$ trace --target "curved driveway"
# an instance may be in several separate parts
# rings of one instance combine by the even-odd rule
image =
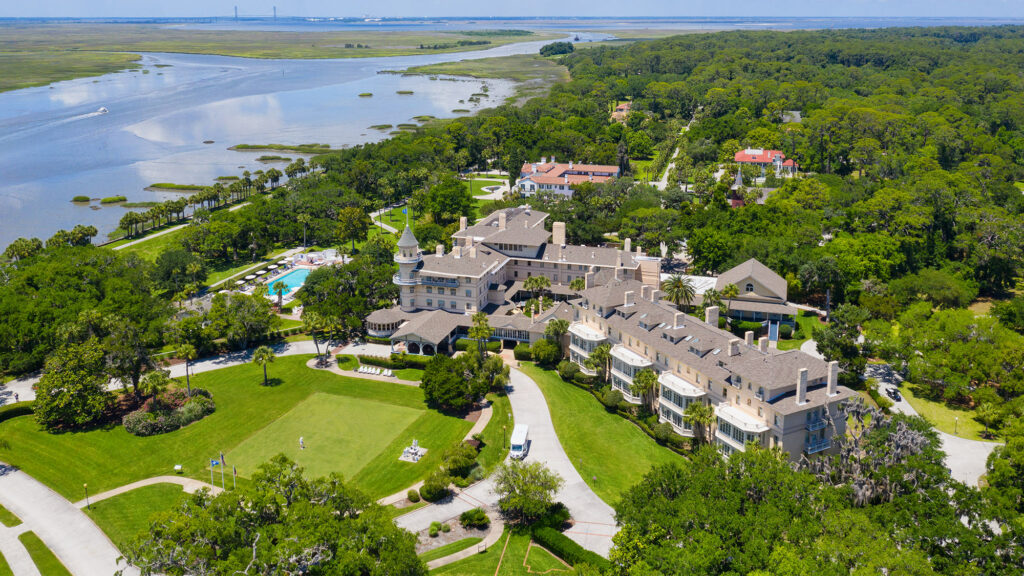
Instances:
[[[607,557],[612,544],[612,537],[618,530],[614,517],[614,510],[596,495],[584,481],[564,451],[557,437],[543,393],[535,382],[519,370],[511,368],[509,397],[516,424],[528,424],[531,444],[526,461],[539,461],[563,478],[564,485],[555,498],[567,505],[575,524],[566,534],[583,547]],[[434,521],[445,522],[471,508],[496,506],[497,500],[492,479],[486,479],[456,494],[446,501],[419,509],[395,519],[399,526],[415,532],[425,529]]]

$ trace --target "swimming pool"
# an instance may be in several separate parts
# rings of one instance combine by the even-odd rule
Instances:
[[[278,282],[284,282],[287,287],[285,294],[288,294],[301,287],[304,283],[310,272],[310,270],[306,268],[298,268],[281,277],[269,282],[270,286],[272,286]]]

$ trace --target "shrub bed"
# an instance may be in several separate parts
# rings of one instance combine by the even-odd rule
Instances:
[[[529,345],[524,343],[520,343],[515,346],[513,350],[514,358],[520,361],[529,361],[532,359],[532,355],[531,350]]]
[[[458,351],[477,350],[477,341],[469,338],[461,338],[455,342],[455,349]],[[486,345],[486,350],[490,352],[500,352],[501,348],[501,341],[489,341]]]
[[[591,551],[585,549],[565,535],[551,527],[543,527],[533,530],[532,537],[536,542],[569,564],[575,567],[580,564],[590,564],[602,572],[609,571],[613,567],[608,560]]]
[[[9,419],[32,414],[34,413],[34,401],[23,401],[16,403],[7,405],[0,407],[0,422],[2,422]]]
[[[461,514],[459,520],[461,525],[465,528],[478,528],[483,529],[489,526],[490,520],[485,511],[481,508],[477,507],[466,511]]]
[[[155,399],[147,400],[143,407],[126,415],[121,420],[127,432],[137,436],[150,436],[173,431],[199,420],[214,412],[216,407],[208,392],[197,388],[192,390],[192,398],[187,397],[184,390],[172,390]]]

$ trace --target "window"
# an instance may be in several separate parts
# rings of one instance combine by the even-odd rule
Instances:
[[[723,398],[727,399],[728,397],[728,393],[727,389],[723,387],[722,390],[722,394]]]
[[[758,416],[763,416],[763,409],[764,408],[760,407],[758,409]]]
[[[426,301],[426,305],[428,306],[432,306],[432,299],[427,299]]]
[[[745,291],[749,293],[754,291],[754,287],[752,283],[747,283],[745,286]]]
[[[779,417],[776,413],[776,415],[774,415],[774,425],[778,427],[779,426],[781,426]]]
[[[428,294],[432,293],[432,288],[428,286],[427,288],[426,286],[426,291]]]
[[[456,303],[453,299],[453,301],[449,301],[449,307],[450,309],[454,309],[456,307]]]
[[[465,309],[470,309],[471,305],[469,302],[466,302],[465,305]]]
[[[449,292],[451,296],[455,296],[456,294],[456,290],[455,288],[451,288]],[[467,296],[469,295],[467,290]]]

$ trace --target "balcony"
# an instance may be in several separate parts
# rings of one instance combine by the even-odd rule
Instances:
[[[419,284],[417,278],[403,278],[397,273],[393,275],[393,283],[400,286],[411,286]]]
[[[455,279],[446,279],[427,277],[401,278],[399,273],[393,276],[393,283],[397,285],[425,285],[442,287],[455,288],[459,287],[459,282]]]
[[[806,444],[804,452],[809,455],[824,451],[831,448],[831,437],[826,437],[818,440],[814,440]]]
[[[824,419],[818,418],[808,421],[806,424],[806,430],[811,431],[816,431],[824,429],[829,423]]]

